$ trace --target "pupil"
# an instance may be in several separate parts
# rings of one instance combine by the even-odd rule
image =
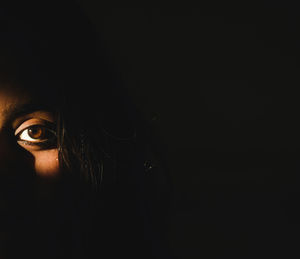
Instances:
[[[28,134],[31,138],[36,139],[41,138],[43,134],[43,129],[40,127],[33,127],[28,130]]]

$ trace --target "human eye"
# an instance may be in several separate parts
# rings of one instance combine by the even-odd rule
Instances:
[[[20,145],[28,145],[34,147],[40,147],[44,149],[55,147],[56,143],[56,133],[53,124],[48,122],[49,123],[44,122],[43,123],[37,124],[30,124],[22,128],[22,126],[21,125],[21,130],[18,130],[16,135],[17,141]]]

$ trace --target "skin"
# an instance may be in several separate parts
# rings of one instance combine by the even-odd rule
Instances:
[[[26,107],[35,103],[35,100],[30,93],[22,89],[15,87],[0,87],[0,162],[1,160],[0,168],[5,171],[9,170],[9,161],[14,160],[24,165],[22,167],[34,172],[37,177],[41,179],[48,179],[49,181],[58,177],[59,173],[58,151],[56,146],[44,147],[39,146],[40,143],[45,142],[46,138],[33,138],[27,133],[33,125],[38,125],[45,130],[47,130],[47,124],[55,124],[55,117],[53,113],[49,111],[37,108],[26,111]],[[53,136],[52,132],[48,132],[48,136]],[[15,138],[15,143],[13,140],[13,135]],[[23,112],[16,113],[21,110]]]
[[[15,221],[15,214],[19,215],[19,219],[27,217],[26,221],[31,218],[39,217],[44,220],[46,225],[54,220],[52,212],[60,198],[59,187],[60,171],[58,157],[58,150],[55,142],[55,131],[48,130],[49,125],[55,125],[56,119],[54,113],[36,103],[44,103],[43,97],[30,92],[20,87],[12,85],[4,85],[0,83],[0,221],[1,225],[0,234],[0,258],[10,258],[11,250],[6,250],[6,244],[9,240],[22,239],[23,232],[25,236],[27,231],[19,230],[24,225],[18,225],[20,221]],[[31,138],[39,135],[30,135],[29,131],[33,126],[41,128],[48,133],[40,136],[42,138]],[[36,207],[40,209],[31,209],[37,201],[48,209],[43,211],[42,207]],[[39,143],[47,143],[49,137],[54,140],[51,145],[39,145]],[[10,215],[11,223],[5,223],[6,219],[1,216]],[[55,224],[49,228],[55,232]],[[10,226],[5,231],[5,225]],[[10,228],[15,225],[15,229]],[[23,240],[28,239],[24,236]],[[28,246],[29,251],[32,249]]]

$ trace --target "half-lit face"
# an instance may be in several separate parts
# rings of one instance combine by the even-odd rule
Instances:
[[[30,236],[26,229],[29,221],[31,225],[37,224],[35,218],[38,217],[43,220],[45,225],[54,220],[51,213],[55,210],[55,205],[59,200],[59,194],[58,190],[60,175],[58,156],[56,129],[56,119],[55,114],[51,108],[51,104],[47,101],[39,94],[31,92],[23,88],[11,85],[4,85],[0,83],[0,258],[6,258],[6,255],[12,254],[14,249],[10,247],[9,243],[27,244],[29,250],[33,251],[32,247],[25,242]],[[37,201],[42,205],[35,206]],[[42,209],[44,205],[48,210]]]
[[[13,164],[18,164],[17,168],[20,169],[22,164],[26,169],[33,171],[38,177],[47,179],[54,178],[59,175],[58,151],[56,142],[56,121],[55,114],[47,107],[43,105],[43,100],[21,88],[10,86],[0,86],[0,171],[10,173],[17,167]]]

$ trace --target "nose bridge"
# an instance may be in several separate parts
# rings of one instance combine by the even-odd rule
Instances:
[[[9,174],[11,175],[23,168],[25,169],[24,166],[24,155],[20,149],[21,148],[17,143],[16,141],[9,136],[11,135],[7,133],[6,130],[0,129],[0,173],[3,177],[3,174]]]
[[[11,155],[13,154],[9,154],[12,152],[11,148],[12,148],[9,144],[8,136],[5,133],[3,129],[0,124],[0,163],[1,161],[0,168],[3,163],[7,162],[11,159]]]
[[[25,164],[29,157],[26,157],[26,152],[4,131],[0,129],[0,228],[4,229],[1,223],[5,220],[6,224],[12,224],[8,226],[10,228],[19,222],[18,219],[14,218],[14,215],[22,215],[22,219],[24,216],[20,213],[24,213],[28,207],[34,190],[33,186],[34,182],[34,175],[29,164]],[[2,219],[1,210],[4,214],[9,216],[9,219]]]
[[[15,142],[11,139],[2,131],[0,131],[0,196],[8,197],[12,197],[21,196],[27,193],[31,183],[34,178],[34,172],[31,165],[34,163],[30,154],[22,148]]]
[[[0,131],[0,176],[3,181],[8,177],[12,177],[17,174],[16,173],[17,166],[19,166],[20,165],[17,156],[17,152],[14,152],[14,148],[10,142],[7,135],[1,130]]]

